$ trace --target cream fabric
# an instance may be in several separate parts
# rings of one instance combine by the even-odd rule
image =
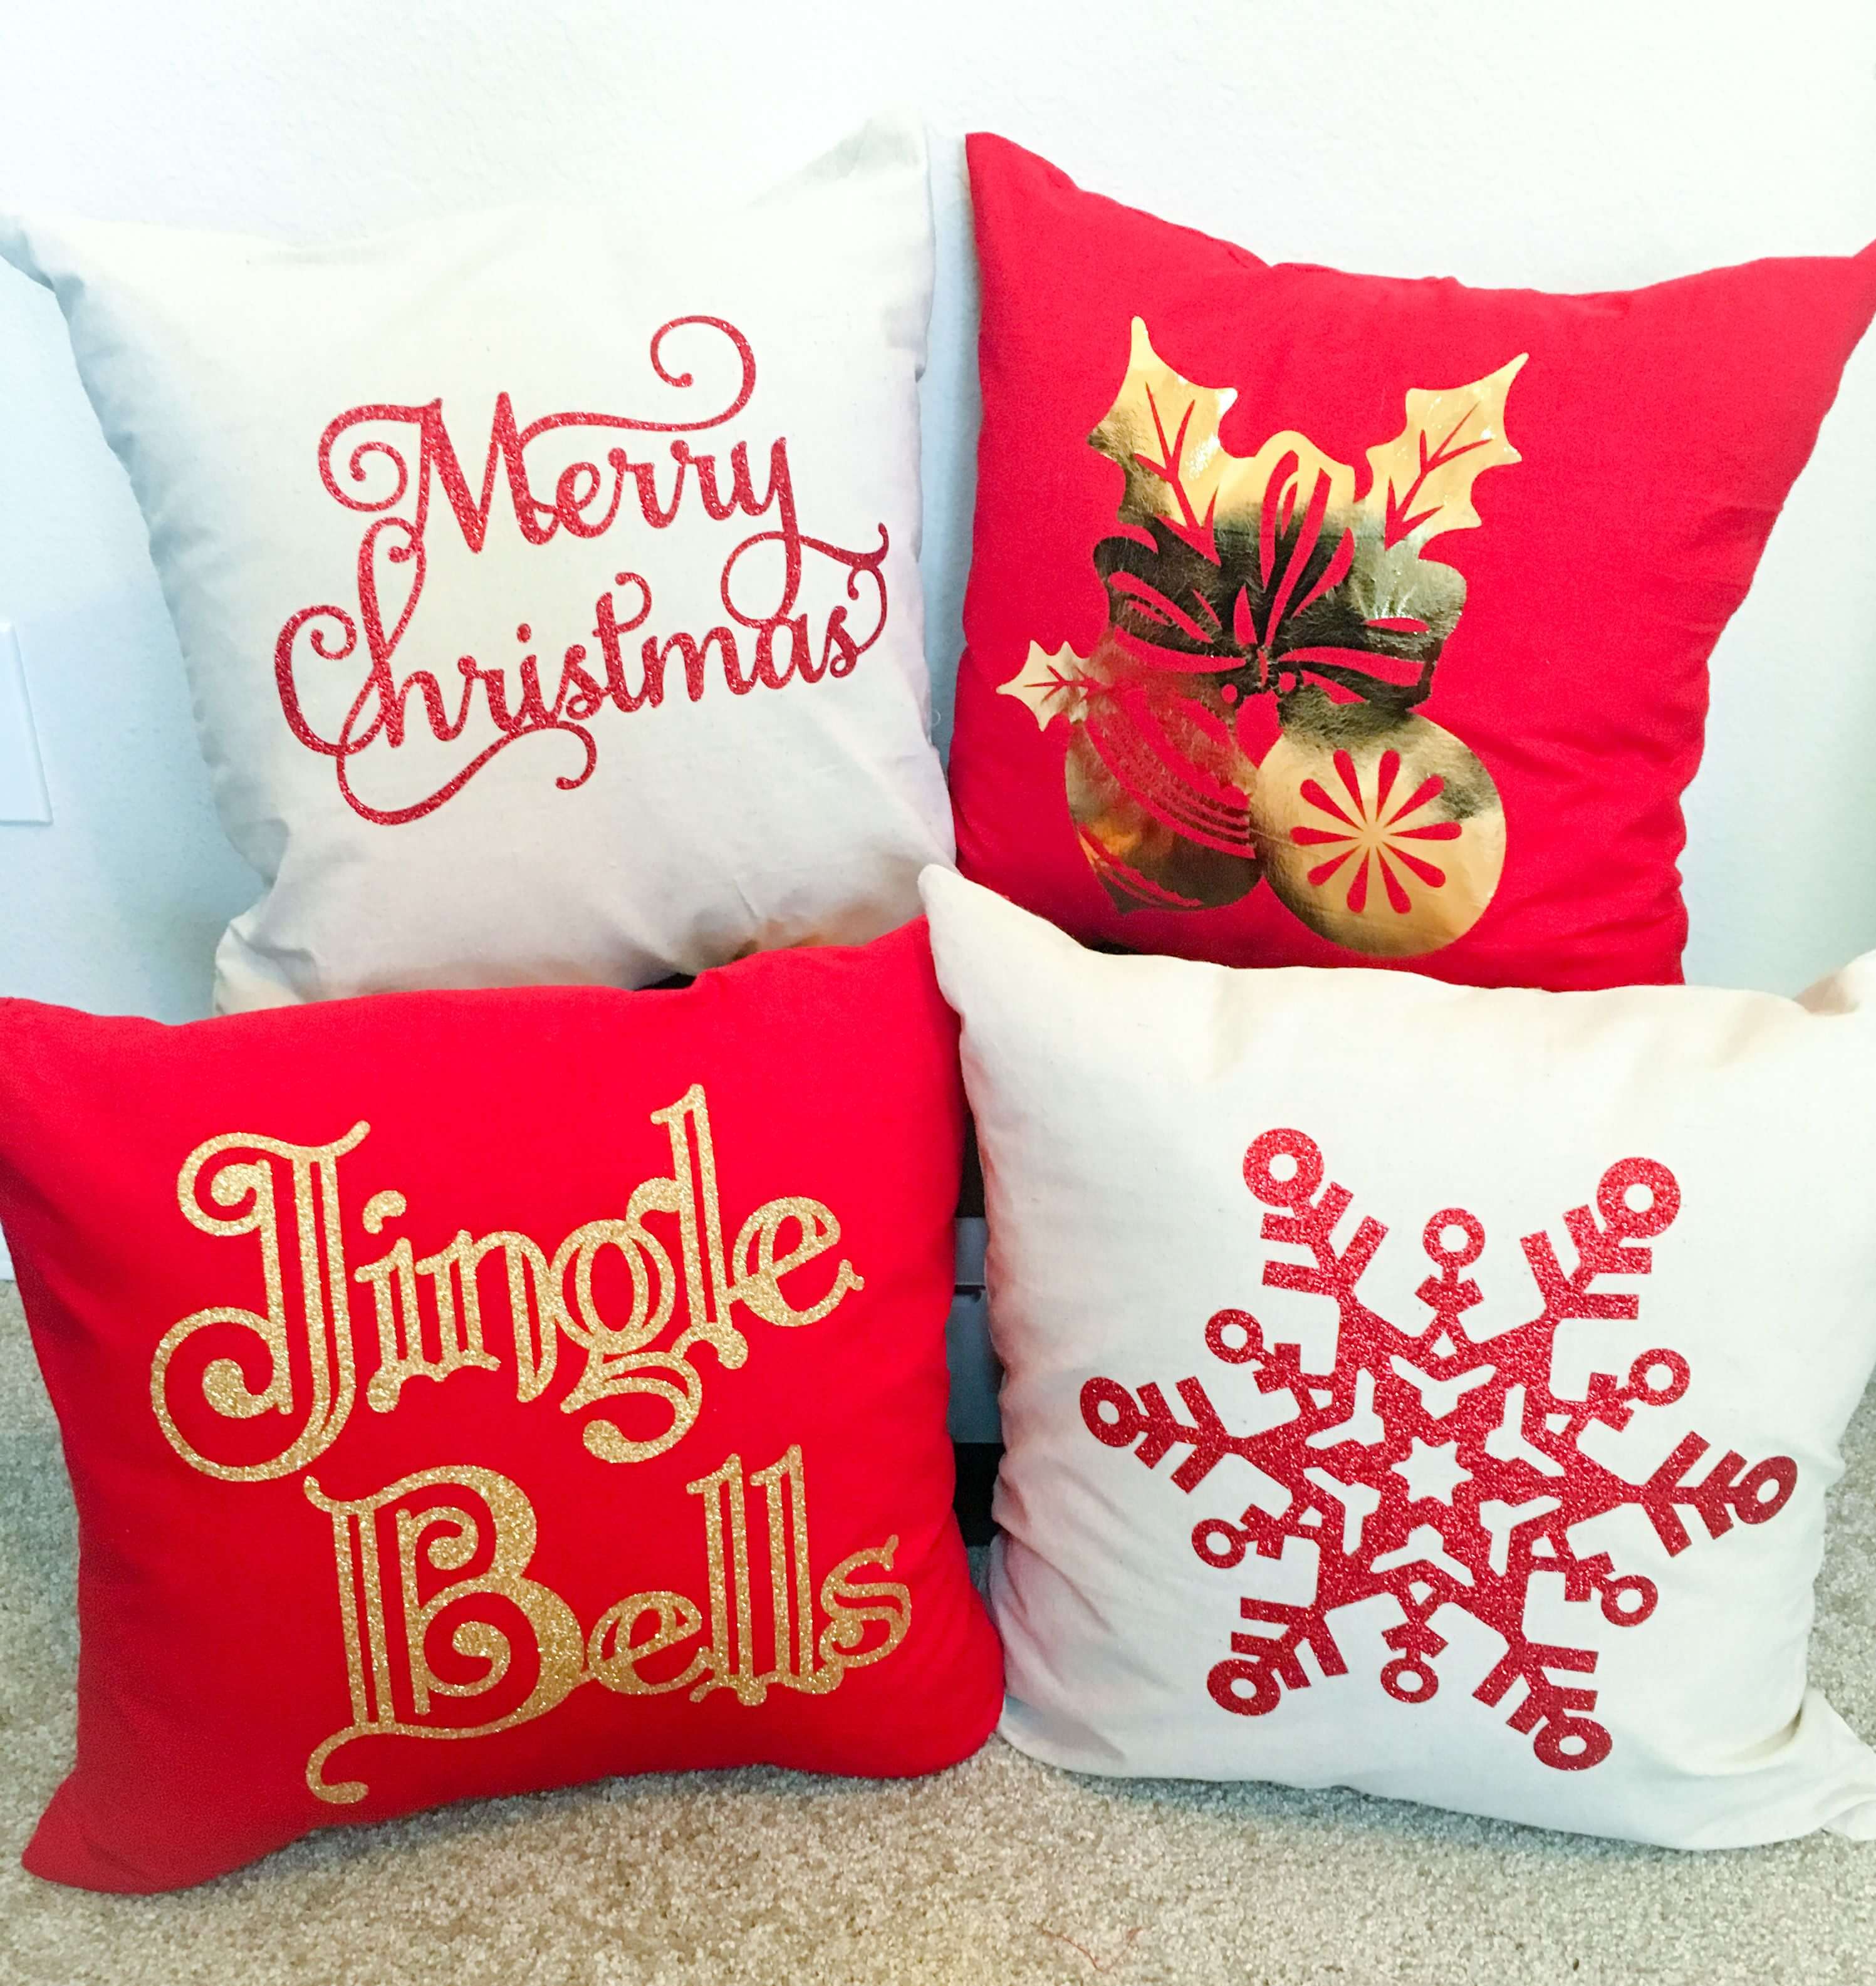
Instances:
[[[1518,1821],[1688,1846],[1740,1845],[1831,1828],[1876,1835],[1876,1759],[1806,1681],[1813,1588],[1842,1434],[1876,1355],[1876,955],[1794,1001],[1757,994],[1659,988],[1573,995],[1457,988],[1398,972],[1228,969],[1162,958],[1096,956],[978,887],[935,869],[923,880],[941,982],[963,1018],[963,1062],[985,1163],[990,1301],[1006,1443],[990,1590],[1008,1654],[1005,1736],[1036,1757],[1087,1772],[1344,1786]]]
[[[699,214],[652,185],[588,210],[514,206],[322,248],[101,223],[0,220],[0,254],[56,291],[86,389],[136,490],[188,667],[200,736],[225,829],[267,887],[220,947],[217,1004],[231,1010],[402,987],[601,981],[635,985],[780,944],[866,940],[914,914],[918,868],[951,857],[950,816],[929,730],[920,593],[917,379],[924,363],[932,256],[922,139],[916,130],[877,123],[740,211]]]

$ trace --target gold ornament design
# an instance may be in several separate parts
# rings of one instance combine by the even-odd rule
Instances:
[[[1402,432],[1367,451],[1367,483],[1295,430],[1274,433],[1249,457],[1233,455],[1220,436],[1236,390],[1194,383],[1161,358],[1137,318],[1125,379],[1088,443],[1122,470],[1121,533],[1096,545],[1093,561],[1109,596],[1109,626],[1090,656],[1035,642],[1002,692],[1023,703],[1042,729],[1066,722],[1066,796],[1085,856],[1117,909],[1197,911],[1240,902],[1266,874],[1279,900],[1325,938],[1368,956],[1417,956],[1453,941],[1482,916],[1503,873],[1506,825],[1495,782],[1470,746],[1418,713],[1465,601],[1463,577],[1425,553],[1434,537],[1480,524],[1473,486],[1484,470],[1519,461],[1504,432],[1505,402],[1524,355],[1468,385],[1406,391]],[[1280,736],[1258,762],[1246,730],[1255,699],[1274,698]]]
[[[1471,927],[1492,897],[1504,867],[1504,822],[1496,789],[1480,759],[1450,732],[1415,713],[1396,717],[1368,704],[1339,705],[1308,687],[1295,693],[1281,735],[1265,759],[1259,793],[1271,890],[1302,921],[1329,941],[1369,954],[1411,956],[1440,948]]]

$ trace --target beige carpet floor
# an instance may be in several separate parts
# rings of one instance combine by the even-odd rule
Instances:
[[[0,1284],[0,1981],[62,1985],[463,1986],[537,1981],[594,1986],[736,1986],[739,1982],[1228,1983],[1231,1986],[1630,1981],[1821,1985],[1876,1981],[1876,1848],[1821,1837],[1756,1851],[1692,1856],[1544,1833],[1348,1795],[1077,1779],[1033,1764],[998,1741],[953,1772],[910,1785],[823,1781],[770,1771],[621,1781],[539,1798],[467,1805],[393,1825],[318,1836],[216,1884],[167,1898],[119,1900],[61,1890],[25,1876],[16,1853],[71,1757],[74,1660],[72,1510],[56,1437],[12,1284]],[[1876,1734],[1876,1402],[1857,1425],[1824,1584],[1817,1677],[1854,1725]]]

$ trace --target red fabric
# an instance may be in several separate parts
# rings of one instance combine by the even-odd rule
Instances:
[[[1622,293],[1564,297],[1265,264],[1245,251],[1083,192],[1041,159],[982,133],[968,141],[982,286],[982,420],[975,527],[951,772],[962,870],[1087,941],[1245,964],[1399,964],[1459,982],[1579,988],[1677,980],[1686,930],[1676,863],[1685,839],[1679,800],[1701,753],[1710,648],[1746,591],[1767,536],[1876,305],[1876,247],[1854,258],[1765,261]],[[1102,648],[1111,613],[1094,549],[1118,537],[1152,550],[1150,531],[1117,518],[1130,477],[1088,439],[1123,391],[1135,318],[1182,382],[1236,391],[1216,437],[1230,457],[1251,458],[1282,433],[1352,473],[1321,518],[1308,519],[1315,456],[1304,446],[1276,500],[1239,512],[1238,565],[1268,581],[1183,606],[1204,621],[1214,671],[1135,642]],[[1287,605],[1327,578],[1317,621],[1335,623],[1338,532],[1365,514],[1381,535],[1412,531],[1417,499],[1364,510],[1371,451],[1413,432],[1408,395],[1486,382],[1520,357],[1492,447],[1467,459],[1477,526],[1449,512],[1422,554],[1437,564],[1448,621],[1427,635],[1406,629],[1425,595],[1401,547],[1402,591],[1371,587],[1313,657],[1413,678],[1399,654],[1433,655],[1430,683],[1389,768],[1379,741],[1349,790],[1335,749],[1353,698],[1267,655],[1276,688],[1315,683],[1314,742],[1271,789],[1278,698],[1258,692],[1257,637],[1305,521],[1316,548]],[[1369,869],[1359,922],[1346,900],[1369,843],[1351,830],[1391,777],[1384,815],[1419,789],[1431,794],[1392,847],[1436,870],[1458,850],[1455,794],[1495,791],[1502,810],[1503,874],[1475,885],[1483,911],[1438,948],[1415,949],[1389,891],[1438,918],[1460,899],[1396,855]],[[1031,649],[1096,659],[1086,725],[1066,713],[1088,685],[998,695],[1030,668]],[[1201,514],[1158,564],[1159,577],[1212,554]],[[1110,569],[1137,568],[1144,551],[1105,553]],[[1352,857],[1319,885],[1308,872],[1339,853]],[[1314,925],[1293,904],[1334,897]],[[1210,907],[1163,907],[1167,888]],[[1372,934],[1372,951],[1323,931]],[[1064,759],[1083,797],[1072,816]]]
[[[918,924],[863,949],[785,951],[731,966],[678,993],[557,989],[388,995],[173,1026],[0,1001],[0,1209],[73,1481],[80,1526],[79,1753],[23,1858],[38,1875],[103,1890],[157,1890],[208,1879],[320,1826],[618,1773],[764,1762],[814,1771],[896,1776],[945,1767],[980,1745],[1000,1708],[1001,1661],[951,1515],[945,1343],[962,1123],[955,1035]],[[458,1237],[529,1236],[547,1259],[585,1228],[594,1307],[616,1336],[580,1340],[580,1254],[561,1262],[564,1317],[517,1356],[501,1246],[478,1276],[485,1361],[387,1387],[372,1266],[406,1237],[414,1248],[423,1355],[441,1359],[433,1257]],[[273,1365],[259,1329],[232,1313],[267,1311],[262,1234],[278,1235],[291,1399],[237,1418],[238,1381],[263,1394]],[[264,1146],[340,1142],[364,1126],[342,1156],[305,1161],[314,1288],[334,1290],[342,1328],[308,1331],[293,1158]],[[498,1722],[530,1713],[475,1738],[367,1732],[339,1745],[315,1772],[328,1787],[367,1789],[348,1804],[314,1794],[308,1762],[332,1735],[388,1715],[424,1732]],[[616,1637],[586,1645],[608,1608],[644,1593],[670,1595],[620,1630],[642,1644],[669,1624],[672,1645],[621,1670]],[[712,1294],[709,1188],[696,1109],[652,1122],[702,1089],[726,1266]],[[361,1503],[409,1476],[446,1474],[357,1519],[312,1501]],[[653,1307],[635,1335],[628,1260],[635,1250]],[[192,1222],[178,1180],[193,1153],[234,1133],[194,1180]],[[790,1631],[777,1651],[770,1499]],[[692,1490],[739,1457],[744,1535],[738,1540],[730,1476]],[[709,1517],[722,1537],[722,1604],[713,1604]],[[234,1476],[204,1473],[164,1432],[159,1401],[182,1442]],[[806,1574],[799,1567],[794,1479],[805,1482]],[[344,1276],[325,1268],[328,1205],[343,1248]],[[797,1321],[839,1288],[844,1263],[859,1277],[817,1321]],[[721,1339],[679,1353],[702,1311]],[[739,1565],[746,1577],[750,1640],[736,1627]],[[315,1341],[330,1382],[323,1416],[312,1373]],[[669,1442],[685,1396],[699,1400],[693,1425]],[[376,1621],[362,1553],[379,1551]]]

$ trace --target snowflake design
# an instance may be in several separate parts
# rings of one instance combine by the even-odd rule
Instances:
[[[1308,1607],[1243,1598],[1231,1656],[1211,1668],[1208,1692],[1225,1712],[1261,1716],[1311,1681],[1298,1657],[1306,1644],[1325,1678],[1348,1672],[1329,1625],[1335,1611],[1379,1594],[1393,1596],[1404,1617],[1383,1637],[1393,1653],[1379,1681],[1396,1701],[1423,1703],[1440,1688],[1434,1660],[1447,1645],[1431,1618],[1450,1601],[1503,1636],[1507,1651],[1474,1695],[1494,1707],[1523,1684],[1507,1720],[1545,1765],[1564,1771],[1594,1767],[1609,1755],[1611,1735],[1593,1717],[1595,1650],[1531,1641],[1524,1632],[1525,1595],[1535,1573],[1561,1573],[1567,1601],[1597,1601],[1606,1620],[1625,1628],[1648,1620],[1659,1591],[1645,1575],[1619,1573],[1606,1552],[1579,1557],[1568,1540],[1572,1527],[1624,1504],[1644,1512],[1670,1557],[1689,1547],[1690,1514],[1717,1540],[1737,1521],[1755,1526],[1775,1517],[1792,1496],[1799,1472],[1786,1456],[1756,1463],[1729,1449],[1695,1483],[1709,1442],[1691,1432],[1642,1484],[1628,1483],[1581,1452],[1577,1439],[1593,1422],[1621,1429],[1639,1406],[1669,1405],[1686,1392],[1690,1369],[1678,1352],[1651,1349],[1634,1360],[1625,1381],[1595,1372],[1581,1401],[1551,1392],[1553,1339],[1568,1320],[1635,1320],[1636,1296],[1595,1287],[1602,1277],[1650,1274],[1652,1240],[1676,1217],[1679,1186],[1665,1166],[1630,1157],[1604,1172],[1595,1200],[1563,1217],[1577,1261],[1567,1273],[1546,1233],[1521,1240],[1543,1308],[1534,1319],[1475,1345],[1463,1324],[1481,1292],[1466,1273],[1484,1249],[1484,1226],[1462,1208],[1436,1213],[1423,1234],[1433,1269],[1416,1293],[1433,1315],[1418,1334],[1397,1329],[1361,1300],[1357,1286],[1387,1229],[1364,1216],[1345,1248],[1333,1240],[1352,1196],[1325,1176],[1321,1149],[1301,1131],[1275,1128],[1255,1139],[1243,1163],[1246,1185],[1264,1207],[1263,1240],[1298,1249],[1311,1260],[1266,1261],[1264,1285],[1326,1297],[1338,1308],[1338,1350],[1329,1375],[1305,1374],[1293,1345],[1270,1346],[1250,1312],[1221,1310],[1205,1326],[1207,1348],[1223,1363],[1251,1368],[1260,1392],[1289,1394],[1294,1415],[1259,1433],[1231,1435],[1196,1375],[1174,1385],[1184,1418],[1157,1383],[1090,1378],[1081,1390],[1080,1412],[1091,1434],[1152,1469],[1183,1447],[1171,1482],[1191,1495],[1230,1456],[1251,1463],[1288,1495],[1281,1515],[1252,1502],[1236,1518],[1207,1517],[1192,1532],[1192,1550],[1206,1565],[1229,1571],[1251,1553],[1279,1558],[1289,1538],[1313,1541],[1320,1553],[1317,1592]]]
[[[1307,872],[1309,886],[1322,889],[1341,870],[1346,880],[1347,907],[1357,914],[1364,909],[1372,884],[1378,880],[1395,913],[1403,915],[1410,909],[1410,877],[1431,890],[1445,887],[1447,874],[1413,844],[1457,840],[1463,831],[1460,823],[1424,813],[1444,792],[1446,782],[1437,773],[1428,776],[1394,805],[1401,756],[1392,749],[1382,753],[1376,769],[1376,789],[1371,799],[1363,794],[1357,768],[1349,751],[1335,751],[1332,764],[1344,793],[1337,797],[1313,777],[1302,781],[1299,796],[1326,824],[1295,826],[1289,832],[1295,846],[1324,848],[1326,858]]]

